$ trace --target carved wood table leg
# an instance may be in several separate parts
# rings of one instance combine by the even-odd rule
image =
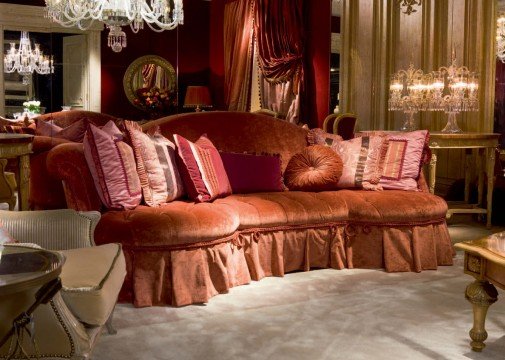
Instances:
[[[465,295],[466,299],[472,304],[474,318],[473,327],[469,333],[472,340],[470,344],[473,350],[479,352],[485,347],[484,341],[486,340],[488,335],[485,329],[485,320],[489,306],[497,301],[497,296],[498,294],[496,289],[493,285],[486,281],[477,280],[467,286]]]
[[[436,175],[437,154],[435,149],[432,149],[432,154],[431,159],[429,165],[429,190],[432,195],[435,191]]]
[[[486,170],[488,182],[487,187],[487,228],[490,229],[492,224],[491,225],[492,213],[492,207],[493,191],[495,179],[494,171],[495,161],[495,148],[486,148],[486,156],[487,160],[486,165]]]
[[[30,162],[29,155],[23,155],[19,157],[19,179],[18,186],[19,206],[19,210],[28,210],[29,204],[29,192],[30,170]]]

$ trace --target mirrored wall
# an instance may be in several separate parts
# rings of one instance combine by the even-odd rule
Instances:
[[[30,100],[40,101],[41,111],[48,113],[62,110],[62,108],[100,111],[100,94],[101,84],[100,65],[100,26],[86,31],[70,28],[64,28],[45,19],[40,7],[0,3],[0,49],[3,57],[13,46],[19,50],[21,31],[28,32],[31,49],[35,51],[35,43],[39,46],[44,55],[52,57],[54,70],[48,74],[40,74],[35,71],[25,77],[17,71],[7,72],[7,65],[3,60],[0,64],[0,116],[15,119],[17,114],[22,113],[24,108],[23,103]]]

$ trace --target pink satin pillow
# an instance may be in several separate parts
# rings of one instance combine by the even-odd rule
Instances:
[[[47,121],[37,120],[36,134],[40,135],[58,138],[65,139],[74,142],[82,142],[85,134],[87,130],[88,121],[84,119],[81,119],[64,128],[62,128],[56,125],[51,121]]]
[[[132,209],[138,206],[141,200],[141,190],[140,181],[136,171],[136,166],[133,151],[131,147],[122,141],[118,141],[113,138],[114,133],[110,134],[94,125],[90,124],[84,138],[83,144],[84,148],[84,154],[98,193],[104,205],[109,209]]]
[[[190,198],[197,202],[207,202],[219,197],[223,197],[232,193],[231,186],[221,158],[219,152],[204,133],[194,144],[180,135],[174,134],[174,139],[177,146],[179,157],[181,161],[179,168],[186,190]]]

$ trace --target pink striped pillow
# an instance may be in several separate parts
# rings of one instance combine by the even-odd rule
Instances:
[[[232,193],[231,187],[219,153],[212,143],[204,133],[194,144],[180,135],[174,134],[174,139],[177,145],[179,155],[182,162],[179,167],[188,195],[196,202],[204,202],[228,195]]]
[[[178,169],[176,163],[176,149],[175,144],[170,141],[161,134],[158,129],[153,135],[149,135],[155,147],[158,156],[159,162],[164,174],[167,185],[167,202],[174,200],[183,196],[184,194],[184,186]]]
[[[104,205],[110,209],[132,209],[139,205],[141,200],[141,190],[140,181],[136,171],[135,161],[132,148],[124,142],[114,140],[113,135],[90,124],[83,141],[85,158],[95,183],[97,191]]]
[[[164,141],[158,137],[164,138],[160,135],[156,137],[156,141],[143,132],[141,127],[136,122],[130,121],[125,121],[125,127],[130,139],[137,162],[137,172],[139,176],[145,203],[150,206],[154,207],[173,200],[182,195],[182,182],[178,176],[178,172],[174,171],[175,167],[175,156],[170,157],[170,150],[174,153],[175,146],[168,140]]]

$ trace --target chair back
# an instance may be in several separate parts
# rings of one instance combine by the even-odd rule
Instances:
[[[339,134],[344,140],[348,140],[353,138],[354,136],[357,119],[356,115],[349,113],[345,113],[343,114],[331,114],[326,117],[323,123],[323,130],[329,133]]]

